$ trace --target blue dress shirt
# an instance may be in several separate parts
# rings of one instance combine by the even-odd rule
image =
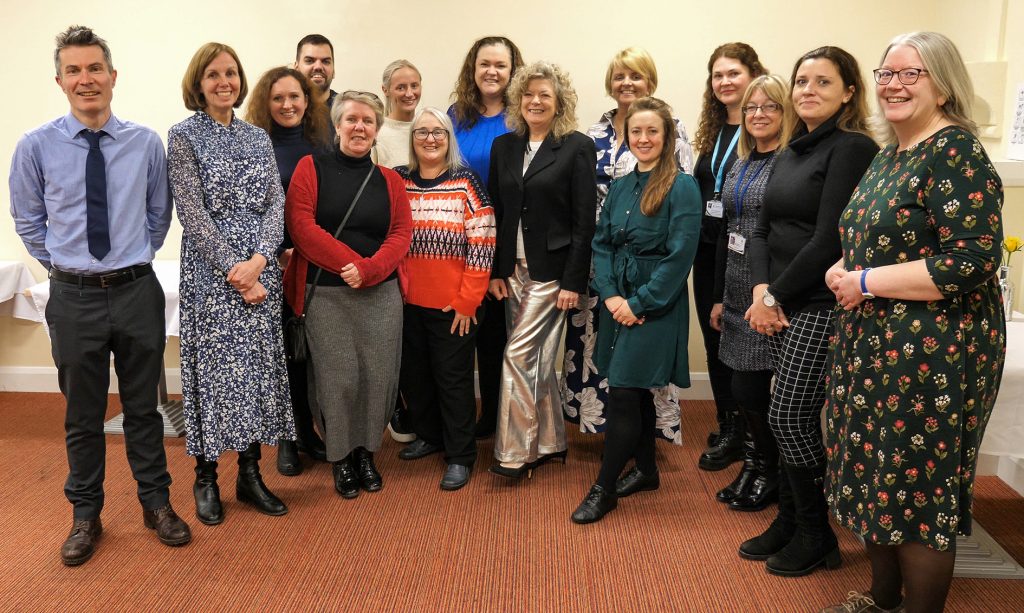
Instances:
[[[85,166],[90,144],[80,133],[86,127],[70,113],[25,134],[18,143],[13,156],[9,181],[12,214],[16,230],[30,253],[48,269],[52,266],[76,274],[94,275],[150,262],[165,240],[172,217],[172,209],[164,148],[158,135],[151,129],[111,116],[102,129],[108,136],[101,139],[100,145],[106,164],[111,251],[100,261],[89,254],[86,224],[86,197]]]

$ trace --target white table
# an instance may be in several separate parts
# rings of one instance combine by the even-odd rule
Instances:
[[[153,262],[154,271],[162,287],[165,297],[165,323],[167,336],[178,336],[180,320],[179,303],[180,261],[174,260],[158,260]],[[168,399],[165,371],[162,371],[158,389],[158,409],[163,418],[165,437],[182,437],[185,433],[182,402]],[[15,313],[16,317],[45,323],[45,310],[50,294],[48,281],[32,285],[26,292],[34,308],[31,312]],[[119,414],[104,424],[104,432],[112,434],[123,434],[123,415]]]
[[[1024,315],[1015,312],[1013,321],[1007,323],[1007,349],[1003,375],[996,403],[986,429],[980,450],[982,454],[1020,459],[1024,457],[1024,381]]]

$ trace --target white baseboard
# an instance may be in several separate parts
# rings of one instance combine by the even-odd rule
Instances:
[[[1024,458],[1016,458],[980,453],[976,473],[980,475],[996,475],[1019,494],[1024,497]]]
[[[19,392],[41,392],[58,393],[59,389],[55,367],[21,367],[9,366],[0,368],[0,391]],[[712,396],[707,372],[691,373],[691,387],[680,391],[680,400],[710,400]],[[165,372],[167,380],[167,392],[173,394],[181,394],[180,368],[167,368]],[[111,378],[110,393],[117,393],[116,376],[112,367],[110,371]],[[477,384],[477,394],[479,389]]]

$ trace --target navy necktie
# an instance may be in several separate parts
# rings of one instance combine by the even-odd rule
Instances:
[[[85,129],[80,132],[89,143],[90,147],[87,157],[85,177],[86,185],[87,222],[86,226],[89,252],[98,260],[102,260],[110,251],[110,243],[107,198],[107,186],[104,157],[99,145],[101,137],[107,134],[103,131],[93,132]]]

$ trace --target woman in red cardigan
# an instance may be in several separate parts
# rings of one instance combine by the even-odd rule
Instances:
[[[330,112],[340,146],[335,151],[307,156],[299,162],[291,179],[286,202],[286,223],[296,248],[285,275],[285,289],[289,303],[296,314],[305,314],[309,357],[309,399],[314,418],[324,435],[328,460],[332,462],[335,489],[345,498],[355,498],[361,488],[371,493],[382,489],[382,480],[372,460],[397,398],[401,352],[402,298],[398,268],[410,245],[412,229],[410,207],[403,181],[395,172],[372,164],[370,152],[383,117],[383,107],[376,95],[360,92],[346,92],[338,96]],[[316,289],[307,311],[305,303],[306,290],[315,283]],[[337,240],[333,235],[352,206],[351,212]],[[365,182],[365,187],[353,207],[353,200]]]

